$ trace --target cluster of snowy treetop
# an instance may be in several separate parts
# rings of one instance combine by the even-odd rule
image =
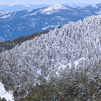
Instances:
[[[4,42],[0,42],[0,53],[5,50],[9,50],[16,46],[18,44],[19,45],[25,41],[30,40],[37,36],[40,36],[41,34],[45,34],[49,32],[49,30],[46,31],[45,31],[38,33],[34,33],[30,35],[26,36],[23,36],[13,40],[13,41],[8,40]],[[59,28],[62,26],[58,27]]]
[[[31,40],[23,42],[21,45],[17,45],[12,49],[8,51],[2,52],[0,55],[0,77],[3,77],[4,82],[6,87],[7,84],[8,89],[15,89],[18,87],[22,89],[24,89],[23,88],[27,90],[30,84],[34,85],[37,83],[41,84],[40,83],[39,77],[41,76],[42,77],[48,81],[52,78],[54,78],[61,77],[61,73],[65,72],[66,74],[72,69],[77,70],[82,70],[82,71],[86,69],[90,70],[94,70],[91,68],[96,66],[94,65],[98,65],[98,68],[101,61],[101,15],[97,15],[99,16],[92,16],[76,22],[68,22],[70,23],[63,25],[60,29],[58,28],[53,29],[55,30],[51,30],[46,34],[38,36]]]

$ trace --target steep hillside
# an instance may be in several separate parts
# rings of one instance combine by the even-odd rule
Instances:
[[[50,31],[48,30],[46,31],[45,31],[38,33],[34,33],[30,35],[26,36],[23,36],[12,41],[8,40],[4,42],[0,42],[0,53],[3,51],[12,49],[14,47],[18,44],[19,45],[25,41],[30,40],[36,37],[36,36],[40,36],[42,34],[46,34]],[[58,28],[60,28],[59,26]]]
[[[71,76],[75,75],[76,71],[77,73],[82,72],[84,73],[82,74],[87,76],[89,80],[95,80],[96,77],[100,79],[100,75],[101,69],[100,64],[101,66],[101,31],[100,33],[101,27],[101,15],[97,15],[99,16],[93,16],[83,19],[85,20],[80,20],[76,22],[69,22],[68,24],[64,25],[59,29],[60,28],[56,28],[53,30],[51,30],[46,34],[38,36],[33,39],[29,41],[24,42],[20,45],[17,45],[12,49],[8,51],[2,52],[0,55],[0,77],[5,86],[6,90],[16,90],[19,92],[24,89],[29,92],[29,89],[37,84],[41,84],[41,78],[45,80],[48,84],[51,80],[54,82],[60,80],[64,80],[64,79],[68,74],[73,73],[75,74],[71,74]],[[19,96],[21,97],[20,95],[15,98],[19,100]],[[73,81],[75,80],[72,76],[71,79]],[[25,93],[26,96],[29,93]],[[73,71],[75,72],[70,72]]]
[[[13,40],[22,36],[31,35],[33,33],[40,32],[42,31],[51,29],[56,27],[61,26],[68,23],[70,21],[76,21],[84,18],[88,16],[95,15],[96,15],[100,14],[100,10],[101,4],[99,4],[91,6],[82,7],[74,8],[59,4],[51,6],[50,6],[38,9],[32,10],[26,10],[14,12],[8,12],[0,11],[0,41],[3,42],[1,41]]]

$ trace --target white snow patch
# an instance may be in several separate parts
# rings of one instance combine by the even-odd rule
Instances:
[[[43,10],[41,9],[33,13],[29,14],[27,14],[21,17],[21,18],[25,18],[29,16],[35,15],[39,12]],[[29,10],[26,11],[29,12],[34,11],[31,9]]]
[[[85,60],[85,58],[80,58],[80,59],[74,62],[75,66],[76,68],[77,66],[81,60]]]
[[[41,70],[39,70],[38,69],[37,74],[41,75]]]
[[[59,66],[58,69],[64,69],[68,66],[67,65],[63,65],[63,64]]]
[[[56,74],[59,76],[58,70],[57,72],[56,70]]]
[[[54,27],[54,25],[50,25],[52,26],[47,26],[43,28],[42,29],[42,30],[46,30],[46,29]]]
[[[35,23],[34,22],[29,25],[30,26],[34,28],[35,27]]]
[[[60,9],[66,9],[64,10],[68,9],[71,10],[71,9],[61,4],[55,4],[57,5],[50,6],[43,10],[42,13],[49,14],[51,14],[58,11]]]
[[[101,14],[101,11],[97,11],[99,12],[94,12],[97,14]]]
[[[10,5],[10,7],[18,4],[13,3],[8,5],[9,7]]]
[[[84,5],[79,7],[82,9],[88,7],[88,5]]]
[[[0,10],[0,15],[3,15],[8,13],[9,12],[1,11]]]
[[[1,35],[0,38],[0,42],[4,41],[4,39]]]
[[[4,86],[0,81],[0,97],[3,98],[4,97],[7,101],[11,100],[9,101],[15,101],[13,99],[12,92],[7,92],[4,87]]]
[[[32,10],[33,9],[29,9],[28,11],[27,9],[27,12],[31,12]]]
[[[86,12],[91,12],[88,10],[86,10]]]
[[[31,14],[30,15],[30,16],[35,15],[39,12],[43,10],[41,9]]]
[[[71,68],[72,63],[71,62],[65,65],[61,64],[58,68],[56,72],[56,73],[59,77],[59,71],[62,70],[60,71],[64,70],[68,65],[70,70]],[[85,60],[85,58],[81,58],[75,61],[74,62],[74,67],[76,70],[76,67],[80,64],[78,63],[82,60]]]
[[[60,16],[57,16],[55,17],[59,19],[63,21],[66,20]]]
[[[11,16],[10,14],[6,15],[5,15],[1,17],[0,18],[7,18]]]
[[[92,7],[97,8],[99,7],[96,5],[92,5]]]

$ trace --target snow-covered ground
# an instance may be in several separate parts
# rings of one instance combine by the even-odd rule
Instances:
[[[88,72],[94,68],[96,64],[99,64],[101,60],[101,15],[97,15],[99,16],[94,16],[88,17],[82,20],[80,20],[76,22],[68,22],[70,23],[64,25],[60,28],[55,28],[54,30],[50,30],[47,34],[43,34],[34,38],[34,39],[23,42],[21,45],[17,45],[12,49],[8,51],[7,50],[1,53],[0,56],[1,70],[5,73],[2,73],[2,76],[6,78],[5,74],[6,75],[10,75],[8,77],[12,78],[9,82],[13,84],[16,89],[19,85],[19,89],[26,89],[27,92],[29,90],[28,85],[30,84],[35,85],[36,83],[40,83],[40,77],[44,78],[48,81],[49,80],[50,82],[51,78],[63,77],[61,75],[65,74],[67,75],[72,71],[77,70],[83,70],[84,72],[85,68]]]
[[[4,86],[0,81],[0,97],[3,98],[4,97],[7,101],[11,100],[9,101],[15,101],[13,99],[12,92],[7,92],[4,87]]]

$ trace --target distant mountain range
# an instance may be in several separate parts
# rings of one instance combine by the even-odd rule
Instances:
[[[44,7],[49,6],[49,4],[43,4],[39,5],[35,4],[11,4],[9,5],[0,5],[0,10],[10,12],[23,10],[28,9],[36,9]],[[81,6],[89,5],[91,4],[83,3],[65,3],[65,5],[72,7],[76,7]]]
[[[36,5],[34,4],[12,4],[10,5],[2,5],[0,6],[0,10],[10,12],[23,10],[28,9],[37,9],[43,7],[50,6],[47,4]]]
[[[45,7],[44,7],[37,9],[33,10],[33,9],[19,11],[13,12],[0,11],[0,41],[11,40],[13,40],[19,37],[32,34],[36,32],[40,32],[42,31],[51,29],[56,27],[61,26],[68,23],[70,21],[76,21],[81,19],[81,20],[86,17],[89,16],[93,15],[97,15],[101,13],[101,4],[91,5],[78,7],[76,8],[69,7],[65,5],[59,4],[51,6]]]
[[[67,6],[75,8],[81,6],[85,6],[93,4],[91,3],[92,4],[86,3],[66,3],[63,5],[67,5]]]

